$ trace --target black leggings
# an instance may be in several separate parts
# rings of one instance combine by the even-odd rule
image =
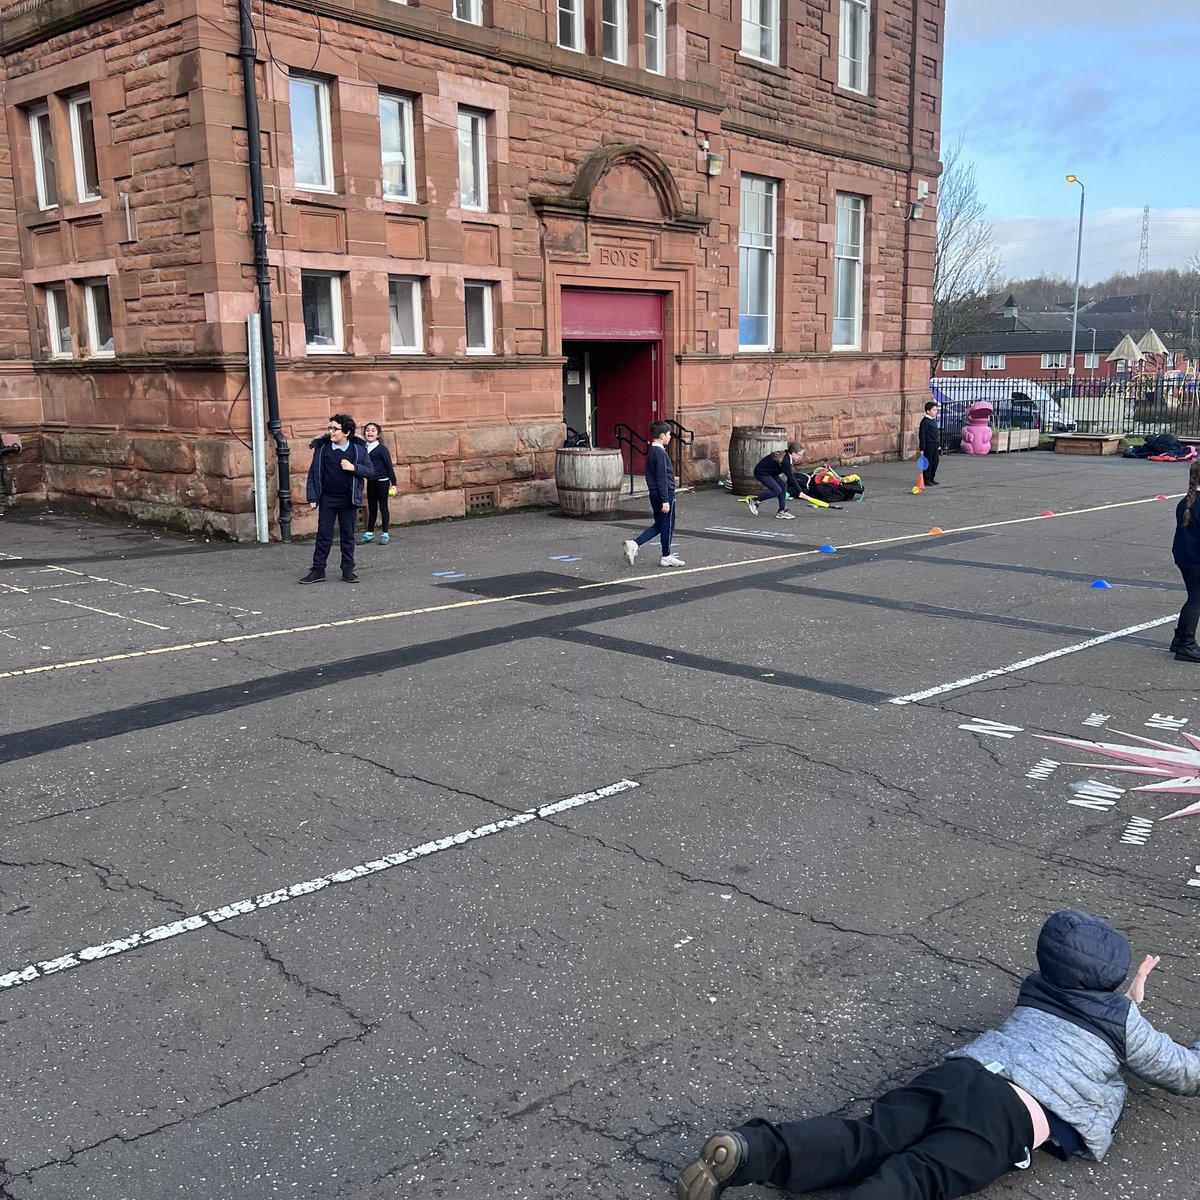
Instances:
[[[1200,618],[1200,567],[1179,567],[1187,592],[1187,599],[1180,612],[1175,636],[1186,643],[1195,642],[1198,618]]]
[[[368,514],[367,521],[367,532],[374,532],[378,512],[382,525],[382,532],[389,532],[389,500],[388,493],[391,485],[389,479],[370,479],[367,483]]]

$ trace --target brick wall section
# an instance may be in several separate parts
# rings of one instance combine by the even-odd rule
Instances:
[[[891,456],[909,440],[924,396],[931,307],[934,194],[922,222],[905,220],[918,178],[936,184],[943,0],[875,0],[871,96],[855,96],[837,87],[837,0],[786,0],[781,67],[759,65],[740,54],[740,7],[713,0],[671,5],[667,77],[642,72],[637,44],[626,67],[554,48],[552,10],[539,0],[493,0],[486,30],[453,21],[450,0],[404,6],[381,0],[330,2],[317,13],[271,2],[257,12],[260,98],[281,405],[301,501],[308,440],[335,410],[384,421],[401,470],[401,520],[461,513],[467,486],[495,486],[505,505],[546,499],[562,428],[558,286],[572,282],[669,290],[676,314],[667,341],[667,412],[698,431],[687,473],[695,481],[719,474],[731,425],[759,422],[769,385],[769,421],[796,427],[817,456],[843,459]],[[77,492],[136,515],[244,532],[249,486],[234,453],[218,473],[196,446],[246,430],[244,316],[257,308],[251,259],[246,140],[235,5],[219,0],[162,0],[39,39],[14,20],[0,63],[19,84],[6,101],[10,116],[42,88],[76,87],[68,72],[88,58],[104,196],[46,218],[31,201],[31,168],[1,160],[0,186],[14,189],[25,300],[35,303],[38,283],[87,270],[81,246],[112,274],[118,357],[112,363],[45,363],[45,332],[32,356],[41,387],[51,493]],[[737,353],[738,179],[742,170],[779,179],[778,354]],[[840,190],[868,197],[862,352],[831,353],[834,199]],[[321,195],[295,187],[288,95],[289,71],[308,71],[330,81],[335,192]],[[418,197],[412,205],[384,201],[379,183],[379,88],[415,96]],[[592,189],[587,221],[544,214],[533,201],[570,195],[591,155],[604,145],[646,146],[675,186],[678,212],[658,211],[651,171],[622,161]],[[306,354],[299,285],[304,269],[341,275],[347,355],[327,358]],[[455,112],[461,103],[489,111],[491,204],[483,215],[458,208]],[[427,354],[415,359],[390,354],[387,275],[423,277]],[[497,358],[465,357],[463,280],[494,284]],[[622,232],[643,248],[645,269],[625,275],[598,264],[597,241]],[[6,305],[4,266],[15,262],[12,231],[0,223],[0,306]],[[181,451],[139,453],[167,428]],[[703,143],[726,160],[722,176],[706,175]],[[101,436],[62,449],[68,431]],[[630,0],[630,31],[640,29],[641,4]],[[588,10],[589,38],[597,37],[598,2]],[[128,193],[134,230],[127,234],[122,193]],[[66,15],[66,0],[41,5]],[[88,241],[89,222],[106,235]]]

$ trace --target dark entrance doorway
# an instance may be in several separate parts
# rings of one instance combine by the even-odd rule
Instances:
[[[659,293],[577,289],[562,289],[563,352],[567,359],[563,375],[564,421],[575,430],[588,433],[594,446],[613,447],[617,444],[613,429],[621,422],[645,437],[650,422],[664,415],[663,390],[663,297]],[[638,464],[626,463],[626,471],[640,469]]]

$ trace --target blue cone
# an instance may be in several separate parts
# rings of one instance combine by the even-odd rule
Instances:
[[[832,545],[827,543],[819,548],[820,553],[832,554],[837,552],[837,548]]]
[[[1111,585],[1106,581],[1102,579],[1098,579],[1089,586],[1094,589],[1111,589]]]

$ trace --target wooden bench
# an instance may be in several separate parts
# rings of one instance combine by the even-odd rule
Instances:
[[[1060,454],[1083,455],[1116,455],[1119,451],[1119,447],[1122,435],[1114,433],[1063,433],[1053,435],[1055,452]]]

